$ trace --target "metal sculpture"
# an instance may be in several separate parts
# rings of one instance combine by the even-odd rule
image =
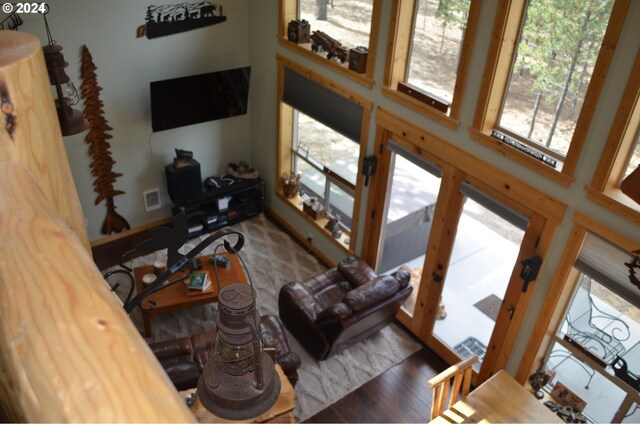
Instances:
[[[110,145],[107,140],[113,137],[107,132],[112,130],[103,115],[103,105],[99,95],[102,89],[97,83],[96,68],[91,55],[87,47],[83,46],[82,51],[81,78],[82,76],[81,94],[85,104],[83,114],[89,125],[90,130],[85,139],[89,146],[89,154],[93,158],[90,166],[94,180],[94,189],[98,194],[95,200],[96,205],[106,200],[107,213],[101,229],[102,234],[117,233],[130,228],[129,222],[115,211],[114,197],[126,192],[114,188],[113,184],[122,174],[114,172],[112,168],[115,163],[111,156]]]
[[[138,27],[136,32],[138,38],[145,36],[150,39],[171,35],[225,22],[227,17],[223,15],[222,6],[208,1],[200,1],[196,3],[183,3],[167,5],[151,5],[147,7],[146,18],[146,23]]]

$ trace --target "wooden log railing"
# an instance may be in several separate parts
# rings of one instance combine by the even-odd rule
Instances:
[[[0,30],[0,81],[3,85],[0,133],[0,417],[11,421],[84,422],[123,422],[166,421],[193,422],[194,418],[122,308],[110,294],[90,255],[82,214],[64,150],[39,41],[28,34]],[[3,125],[9,113],[15,119],[13,128]]]

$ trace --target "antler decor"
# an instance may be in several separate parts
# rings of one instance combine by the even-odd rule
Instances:
[[[82,51],[81,78],[82,76],[81,94],[85,104],[83,115],[88,122],[90,130],[85,139],[89,146],[89,153],[92,158],[91,168],[94,179],[94,189],[98,194],[95,200],[96,205],[106,199],[107,205],[107,214],[103,223],[101,231],[104,234],[116,233],[130,228],[128,222],[116,212],[113,197],[126,192],[114,189],[113,184],[122,174],[113,172],[112,167],[115,163],[111,156],[110,145],[107,140],[113,137],[106,132],[112,130],[103,115],[103,104],[98,95],[102,89],[97,83],[97,78],[95,72],[96,68],[91,55],[87,47],[83,45]]]

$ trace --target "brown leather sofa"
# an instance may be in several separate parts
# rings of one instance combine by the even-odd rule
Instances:
[[[409,284],[410,276],[407,271],[401,270],[387,276],[379,276],[360,258],[351,256],[341,261],[336,267],[303,282],[292,282],[282,287],[279,293],[279,314],[283,323],[300,342],[310,354],[319,360],[323,360],[351,345],[377,332],[391,322],[404,301],[412,293],[412,288]]]
[[[204,366],[212,353],[215,341],[215,327],[214,330],[202,333],[189,337],[185,337],[167,341],[158,342],[150,344],[151,349],[156,356],[174,384],[177,390],[184,390],[196,387]],[[270,315],[261,316],[260,333],[263,340],[265,349],[280,366],[290,382],[294,386],[298,379],[297,369],[300,365],[300,358],[298,354],[290,351],[289,345],[282,325],[276,316]]]

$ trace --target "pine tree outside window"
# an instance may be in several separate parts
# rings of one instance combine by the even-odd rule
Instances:
[[[498,127],[521,137],[561,161],[567,154],[605,33],[613,5],[613,0],[562,1],[546,0],[530,0],[516,55],[512,66],[510,79]]]

